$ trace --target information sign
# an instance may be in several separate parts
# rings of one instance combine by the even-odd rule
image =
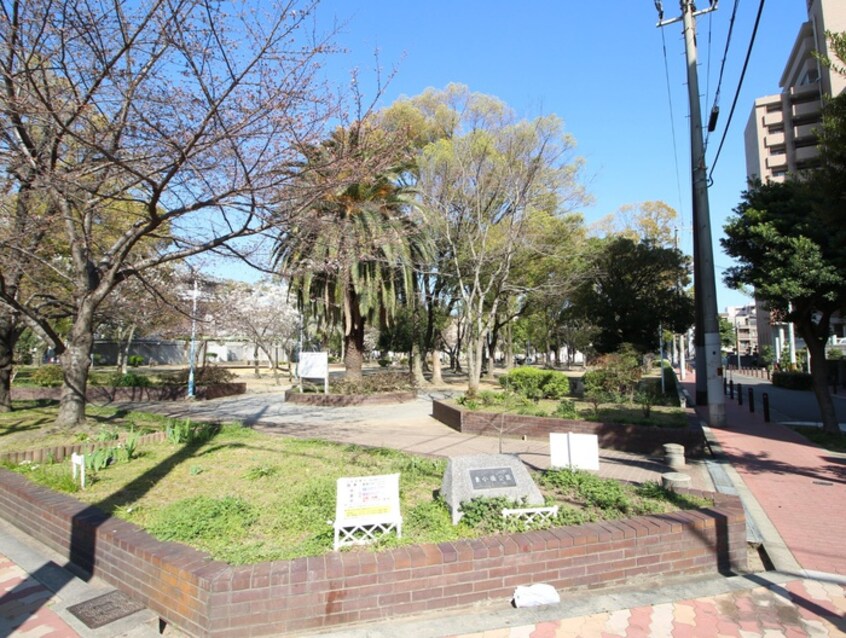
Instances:
[[[339,478],[337,482],[336,515],[334,523],[335,536],[334,549],[345,545],[362,544],[372,542],[382,535],[394,531],[401,537],[402,520],[399,501],[399,474]]]

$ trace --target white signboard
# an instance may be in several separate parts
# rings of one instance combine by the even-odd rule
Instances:
[[[550,433],[550,467],[555,468],[563,468],[599,471],[599,459],[598,436],[594,434],[566,433]]]
[[[328,352],[300,352],[297,370],[297,374],[300,379],[307,378],[320,378],[324,380],[324,392],[328,395],[328,382],[329,378],[328,359]]]
[[[335,536],[334,549],[347,545],[370,543],[389,531],[394,531],[401,537],[402,518],[400,513],[399,496],[399,474],[358,477],[341,477],[337,481],[336,514],[334,524]]]

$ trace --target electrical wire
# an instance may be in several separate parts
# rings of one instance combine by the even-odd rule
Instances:
[[[730,111],[720,143],[709,172],[708,179],[709,187],[713,182],[712,176],[728,133],[732,119],[739,97],[740,92],[747,69],[756,37],[761,17],[766,0],[760,0],[755,22],[741,73]]]
[[[667,92],[669,107],[672,138],[678,196],[679,200],[679,213],[681,216],[682,210],[682,205],[681,182],[680,177],[676,135],[674,123],[674,113],[670,80],[667,52],[664,29],[660,29],[661,33]],[[660,7],[659,15],[663,14]],[[656,2],[656,8],[660,4]]]
[[[714,101],[711,112],[718,108],[725,66],[733,32],[733,29],[740,0],[735,0],[731,14],[725,47],[720,67],[716,91],[715,92]],[[709,136],[710,138],[710,129],[706,134],[704,145],[705,150],[707,151]]]

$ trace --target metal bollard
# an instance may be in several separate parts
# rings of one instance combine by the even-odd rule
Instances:
[[[750,413],[754,413],[755,411],[754,398],[753,388],[751,386],[748,390],[749,409]]]
[[[734,399],[734,384],[733,380],[729,380],[729,395],[731,399]]]
[[[738,405],[742,406],[743,404],[742,384],[738,382],[737,387],[737,393]]]
[[[769,400],[768,393],[762,393],[763,415],[765,423],[770,423]]]
[[[724,384],[723,382],[724,388],[724,394],[725,396],[728,392],[728,379],[725,377],[723,377]]]

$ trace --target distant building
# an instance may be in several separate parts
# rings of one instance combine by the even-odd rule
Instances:
[[[720,314],[735,328],[736,334],[736,341],[731,349],[736,355],[738,348],[741,356],[757,356],[758,352],[758,333],[756,320],[757,312],[755,304],[737,307],[727,307],[726,312]]]
[[[764,181],[783,181],[787,175],[813,166],[817,156],[815,129],[819,126],[824,97],[839,95],[846,87],[846,78],[820,63],[813,54],[816,50],[825,56],[830,56],[829,44],[824,33],[846,31],[846,3],[842,0],[807,0],[808,21],[801,25],[780,80],[781,93],[756,99],[745,132],[747,176]]]

